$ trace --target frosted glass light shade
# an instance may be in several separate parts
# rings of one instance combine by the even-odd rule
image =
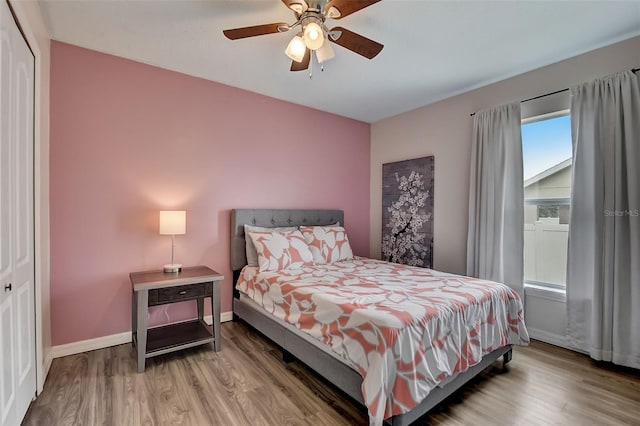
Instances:
[[[333,58],[335,55],[333,48],[331,47],[331,43],[327,42],[325,42],[321,48],[317,50],[316,51],[316,57],[318,61],[318,63],[322,63],[328,60]]]
[[[324,43],[324,34],[322,29],[316,22],[312,22],[307,24],[304,30],[304,42],[307,47],[312,50],[316,50],[322,47]]]
[[[285,51],[286,55],[291,59],[296,62],[301,62],[304,57],[306,51],[306,47],[304,42],[302,38],[297,34],[290,42],[287,47]]]
[[[181,235],[186,233],[186,211],[160,211],[159,232],[160,235]]]

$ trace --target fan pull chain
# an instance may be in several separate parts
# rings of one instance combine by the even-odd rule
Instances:
[[[313,55],[311,55],[309,63],[309,79],[311,80],[313,76]]]
[[[320,67],[322,73],[323,71],[324,73],[324,63],[322,63],[318,62],[321,68]],[[317,53],[316,51],[316,60],[318,60]]]

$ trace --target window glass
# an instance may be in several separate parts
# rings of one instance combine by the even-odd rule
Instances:
[[[572,150],[570,116],[566,114],[549,118],[534,120],[522,125],[523,160],[524,164],[524,207],[525,215],[524,246],[525,282],[555,287],[564,287],[566,283],[566,271],[571,181]]]

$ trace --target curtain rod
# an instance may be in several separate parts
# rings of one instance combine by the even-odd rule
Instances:
[[[520,101],[520,103],[522,103],[530,101],[539,99],[544,97],[549,96],[567,91],[570,89],[568,88],[564,88],[566,89],[563,89],[548,93],[537,96]],[[639,71],[640,71],[640,68],[634,68],[630,70],[635,73]],[[476,112],[474,112],[469,115],[471,116],[475,116]]]

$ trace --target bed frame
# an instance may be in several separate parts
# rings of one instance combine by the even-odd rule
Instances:
[[[358,402],[364,404],[361,392],[362,378],[360,374],[342,362],[319,349],[284,326],[276,319],[256,308],[254,304],[241,300],[239,291],[235,287],[241,270],[247,263],[246,259],[244,225],[271,227],[311,225],[329,225],[340,221],[344,226],[344,212],[340,210],[308,210],[236,209],[231,211],[231,267],[233,271],[234,290],[233,311],[234,320],[241,319],[279,345],[283,350],[283,358],[287,361],[294,357],[301,361]],[[418,419],[502,356],[506,365],[511,360],[512,348],[508,345],[485,356],[480,363],[459,374],[445,386],[434,388],[422,402],[410,412],[387,419],[385,423],[393,425],[407,425]]]

